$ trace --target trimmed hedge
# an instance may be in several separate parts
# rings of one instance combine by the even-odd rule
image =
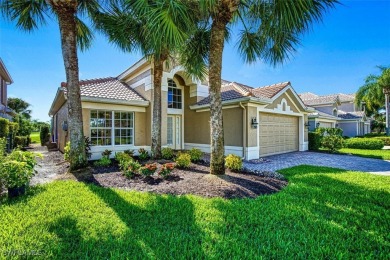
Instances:
[[[319,149],[321,146],[322,137],[321,133],[317,132],[309,132],[308,135],[309,146],[309,150],[319,150]]]
[[[41,146],[43,146],[48,142],[50,141],[50,128],[47,126],[42,126],[40,130],[40,136]]]
[[[14,139],[14,148],[22,146],[21,147],[29,146],[28,145],[28,136],[15,136]]]
[[[8,137],[9,131],[9,120],[4,118],[0,118],[0,138]]]
[[[382,140],[384,143],[384,145],[389,146],[390,146],[390,137],[382,136],[380,137],[373,137],[376,139]]]
[[[381,140],[376,138],[349,138],[351,139],[345,140],[344,146],[347,148],[362,149],[373,150],[382,149],[384,146],[384,141]]]

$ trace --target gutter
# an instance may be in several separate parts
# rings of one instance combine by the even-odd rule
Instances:
[[[129,101],[125,100],[120,100],[104,98],[90,97],[82,96],[81,99],[81,101],[87,102],[106,103],[110,104],[127,105],[133,105],[137,106],[148,107],[149,105],[149,101],[145,101],[133,100]]]
[[[243,155],[242,159],[245,160],[246,156],[245,152],[246,146],[246,128],[247,124],[246,109],[242,104],[242,102],[239,102],[239,106],[243,109]]]
[[[223,101],[222,100],[222,105],[226,105],[235,104],[242,102],[250,102],[252,103],[264,105],[265,104],[271,104],[273,100],[269,99],[263,99],[251,97],[244,97],[242,98],[234,99]],[[207,108],[210,108],[210,103],[202,105],[194,105],[190,106],[191,111],[192,110],[195,110]]]

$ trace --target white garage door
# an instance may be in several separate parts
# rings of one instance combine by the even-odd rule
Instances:
[[[299,149],[299,138],[298,117],[282,115],[265,113],[260,113],[259,118],[259,135],[260,147],[260,156],[263,156],[281,153],[296,151]]]

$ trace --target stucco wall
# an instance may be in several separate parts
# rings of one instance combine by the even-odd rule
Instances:
[[[304,126],[304,141],[307,142],[308,140],[308,134],[309,130],[308,127]],[[304,115],[304,121],[303,121],[304,123],[308,122],[308,115]]]
[[[292,110],[294,112],[299,113],[298,109],[296,107],[291,101],[289,97],[288,97],[286,93],[283,94],[272,102],[273,103],[269,105],[265,108],[273,109],[277,108],[281,103],[283,99],[285,99],[287,103],[288,106],[290,106],[290,110]],[[294,98],[293,97],[295,103],[298,104],[298,101]]]
[[[333,111],[334,109],[338,109],[337,105],[335,104],[327,106],[323,106],[315,107],[315,109],[317,109],[319,111],[329,114],[329,115],[333,115]]]
[[[343,103],[339,106],[339,110],[342,110],[348,112],[353,112],[355,111],[355,107],[354,103]]]
[[[57,133],[58,137],[57,142],[58,149],[62,152],[64,152],[64,148],[69,139],[68,136],[68,132],[63,130],[62,129],[62,124],[63,122],[68,120],[68,112],[67,103],[65,103],[58,111],[56,114],[57,118]]]
[[[247,134],[247,146],[250,147],[257,147],[258,137],[258,132],[257,128],[252,128],[251,123],[251,119],[255,117],[257,118],[257,121],[259,121],[257,109],[256,107],[247,107]]]

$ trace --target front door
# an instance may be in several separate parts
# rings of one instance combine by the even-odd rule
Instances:
[[[181,116],[179,115],[168,115],[167,120],[167,146],[173,149],[177,150],[182,149],[182,127]]]

